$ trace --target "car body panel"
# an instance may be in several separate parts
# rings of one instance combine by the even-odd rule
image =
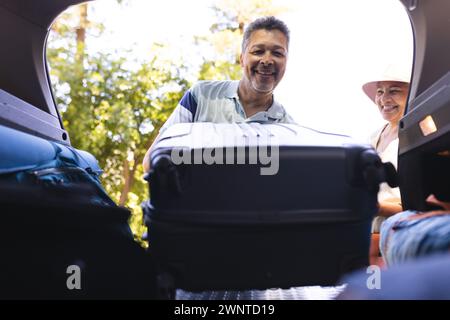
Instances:
[[[450,199],[450,159],[447,154],[450,149],[450,35],[450,21],[449,17],[450,9],[450,1],[444,1],[402,0],[409,15],[413,27],[414,37],[414,62],[409,99],[405,116],[401,119],[399,133],[399,149],[398,170],[403,209],[424,210],[430,209],[425,200],[431,194],[439,195],[442,199],[446,198]],[[435,126],[435,131],[426,133],[420,128],[428,123],[431,127]]]
[[[0,5],[0,29],[6,31],[0,33],[0,55],[1,59],[0,68],[0,89],[24,101],[34,108],[42,110],[48,114],[44,115],[38,111],[28,111],[32,108],[27,108],[27,113],[33,113],[38,122],[26,124],[28,129],[40,135],[66,144],[70,143],[69,136],[64,130],[59,114],[54,101],[47,72],[47,68],[45,55],[46,41],[49,28],[56,17],[69,6],[82,2],[75,0],[62,0],[58,1],[46,0],[41,1],[25,0],[18,1],[10,0],[1,0]],[[4,101],[10,98],[0,91],[0,124],[6,124],[21,127],[21,114],[9,113],[8,119],[4,119],[3,115],[5,112]],[[12,104],[16,108],[22,108],[22,103],[18,105]],[[43,126],[39,121],[44,122],[48,125]],[[49,120],[49,115],[54,118]]]

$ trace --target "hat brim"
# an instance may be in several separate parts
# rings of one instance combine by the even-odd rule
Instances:
[[[398,80],[377,80],[379,81],[375,81],[369,82],[367,83],[362,86],[362,89],[364,92],[368,97],[371,100],[375,103],[375,97],[378,83],[383,82],[388,82],[386,81],[403,83],[409,86],[409,82],[402,81]]]

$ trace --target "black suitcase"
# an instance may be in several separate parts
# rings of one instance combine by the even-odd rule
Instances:
[[[194,291],[209,289],[256,289],[313,285],[334,285],[343,273],[368,265],[368,257],[371,220],[377,209],[378,184],[386,179],[386,169],[373,149],[368,145],[354,143],[349,137],[322,133],[301,126],[281,124],[230,124],[190,123],[175,125],[167,129],[155,145],[151,157],[151,171],[147,177],[150,185],[151,200],[143,205],[148,228],[149,250],[159,265],[163,285]],[[218,161],[211,165],[213,157]]]
[[[156,277],[151,259],[142,248],[127,233],[129,212],[126,208],[89,203],[88,198],[93,196],[92,189],[87,186],[53,186],[26,186],[22,184],[0,183],[0,210],[3,228],[0,237],[0,249],[2,253],[0,268],[0,299],[133,299],[155,299],[160,297],[156,290]],[[76,281],[74,276],[79,276],[78,286]]]

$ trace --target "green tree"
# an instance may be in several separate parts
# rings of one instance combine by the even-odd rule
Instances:
[[[185,72],[184,68],[177,63],[160,58],[165,49],[163,45],[154,45],[153,54],[149,61],[138,64],[135,60],[136,69],[126,68],[128,52],[111,54],[103,53],[90,53],[86,50],[85,33],[92,26],[99,27],[88,22],[86,9],[78,11],[83,27],[76,23],[72,27],[69,23],[75,18],[69,15],[65,16],[66,21],[60,22],[49,41],[47,56],[50,67],[50,73],[57,103],[63,119],[64,126],[69,132],[72,145],[77,148],[89,151],[96,157],[104,171],[102,181],[109,195],[120,205],[129,207],[133,213],[130,224],[134,234],[140,237],[144,230],[140,203],[148,197],[148,188],[142,179],[143,171],[141,164],[146,151],[150,146],[160,128],[177,104],[189,84],[182,78],[181,73]]]

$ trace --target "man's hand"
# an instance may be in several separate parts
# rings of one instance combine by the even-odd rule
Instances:
[[[150,170],[150,156],[151,148],[149,148],[146,153],[144,157],[143,162],[144,173],[148,173]]]

